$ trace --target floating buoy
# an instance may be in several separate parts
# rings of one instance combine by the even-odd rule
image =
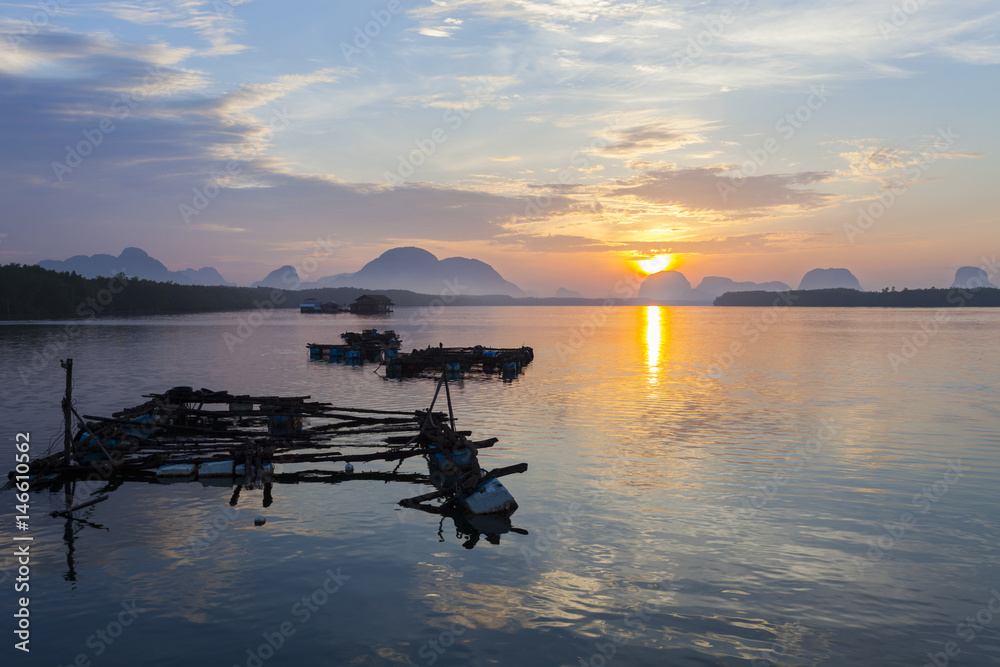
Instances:
[[[197,470],[198,466],[194,464],[168,464],[159,467],[155,473],[157,477],[186,477],[193,476]]]
[[[495,477],[477,485],[474,491],[461,500],[462,507],[471,513],[476,515],[506,512],[512,513],[518,506],[512,495]]]
[[[266,518],[261,516],[259,516],[254,519],[254,525],[257,526],[261,526],[265,524],[266,522]]]
[[[348,473],[352,473],[354,470],[354,466],[350,463],[348,462],[345,466],[345,472]]]
[[[245,465],[242,463],[236,464],[234,470],[234,461],[230,460],[226,461],[214,461],[203,463],[198,467],[199,476],[204,478],[213,477],[224,477],[241,476],[245,474]],[[273,473],[274,468],[272,463],[268,462],[262,465],[262,474],[269,475]]]

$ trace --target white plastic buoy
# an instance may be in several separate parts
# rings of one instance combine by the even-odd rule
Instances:
[[[167,464],[159,467],[156,472],[156,477],[184,477],[193,476],[198,468],[195,464]]]
[[[345,472],[348,473],[352,473],[354,470],[354,466],[350,463],[348,462],[345,466]]]
[[[201,464],[198,470],[200,477],[230,477],[234,474],[241,477],[245,472],[245,465],[242,463],[236,465],[234,472],[233,461],[214,461]],[[272,462],[263,463],[262,470],[263,475],[269,475],[273,473],[274,469]]]
[[[517,503],[507,489],[495,477],[477,486],[476,490],[461,501],[461,505],[471,513],[477,515],[504,512],[512,512],[517,509]]]
[[[259,516],[254,519],[254,525],[257,526],[261,526],[265,524],[266,522],[266,518],[261,516]]]

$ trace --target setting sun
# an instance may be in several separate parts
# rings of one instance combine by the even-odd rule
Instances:
[[[635,262],[641,270],[646,273],[651,275],[668,269],[674,262],[672,255],[666,254],[657,256],[647,259]]]

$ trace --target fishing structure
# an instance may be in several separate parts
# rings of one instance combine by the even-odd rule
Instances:
[[[471,432],[457,429],[447,378],[443,373],[427,410],[401,411],[338,407],[303,396],[249,396],[183,386],[143,396],[147,401],[107,416],[81,415],[72,404],[72,359],[63,363],[67,371],[67,392],[63,402],[65,420],[64,451],[34,460],[29,465],[33,486],[85,478],[99,466],[108,472],[104,479],[169,482],[213,479],[237,486],[232,501],[234,505],[241,488],[264,488],[266,507],[272,483],[365,479],[396,480],[435,486],[435,491],[399,501],[400,505],[438,513],[509,517],[517,508],[517,503],[498,478],[527,471],[527,463],[489,470],[480,466],[479,453],[495,444],[498,439],[471,440]],[[393,472],[353,472],[355,462],[397,462]],[[424,458],[427,472],[399,473],[402,463],[412,458]],[[340,469],[279,470],[285,464],[339,465]],[[448,412],[434,411],[443,387]],[[69,512],[102,501],[106,496],[65,510]]]
[[[436,377],[442,372],[448,373],[447,379],[458,379],[465,373],[480,371],[486,374],[496,374],[507,380],[515,379],[534,358],[533,348],[525,346],[518,348],[493,348],[480,345],[465,347],[445,347],[441,345],[407,353],[399,351],[403,342],[394,330],[380,332],[376,329],[365,329],[361,333],[351,332],[341,334],[344,344],[307,343],[311,359],[354,364],[377,362],[384,368],[386,378],[398,378],[424,376]]]

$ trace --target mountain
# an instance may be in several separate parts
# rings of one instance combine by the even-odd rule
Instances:
[[[955,279],[952,288],[973,289],[982,287],[997,288],[997,286],[989,281],[989,276],[984,269],[977,267],[965,266],[959,268],[956,272]]]
[[[167,267],[140,248],[129,247],[124,249],[118,257],[109,254],[79,255],[63,260],[43,260],[37,263],[39,267],[60,272],[75,272],[84,278],[111,277],[123,272],[130,277],[163,282],[173,281],[178,284],[189,285],[231,285],[213,268],[207,267],[197,270],[170,271]]]
[[[525,297],[524,292],[517,286],[507,281],[490,265],[479,260],[461,257],[454,257],[441,260],[428,251],[414,247],[401,247],[391,249],[366,264],[358,272],[320,278],[317,282],[301,284],[303,288],[331,287],[361,287],[367,289],[404,289],[419,293],[438,295],[507,295],[515,297]]]
[[[748,292],[753,291],[782,292],[791,291],[790,287],[784,283],[776,281],[764,283],[738,282],[726,277],[709,276],[704,278],[697,288],[692,288],[690,283],[684,275],[677,271],[664,271],[649,276],[644,279],[639,291],[639,298],[678,304],[710,304],[718,297],[728,292]]]
[[[638,298],[679,305],[704,305],[711,304],[712,298],[692,288],[687,278],[678,271],[668,270],[647,276],[639,288]]]
[[[585,298],[581,293],[573,290],[570,290],[564,287],[561,287],[556,291],[555,296],[557,298]]]
[[[254,282],[250,287],[265,287],[283,289],[298,289],[303,286],[295,268],[289,265],[285,265],[271,272],[261,281]]]
[[[798,290],[832,289],[841,288],[853,289],[863,291],[858,279],[847,269],[841,268],[829,268],[827,269],[814,269],[805,274],[798,286]]]
[[[211,267],[205,267],[197,270],[190,268],[174,273],[184,277],[188,282],[185,283],[180,280],[175,279],[176,283],[209,286],[223,285],[228,286],[234,285],[224,279],[218,271]]]
[[[713,299],[727,292],[744,292],[751,291],[784,292],[791,290],[790,286],[782,282],[776,281],[763,283],[745,282],[737,282],[725,277],[710,276],[704,278],[697,288],[697,291],[709,296]]]

